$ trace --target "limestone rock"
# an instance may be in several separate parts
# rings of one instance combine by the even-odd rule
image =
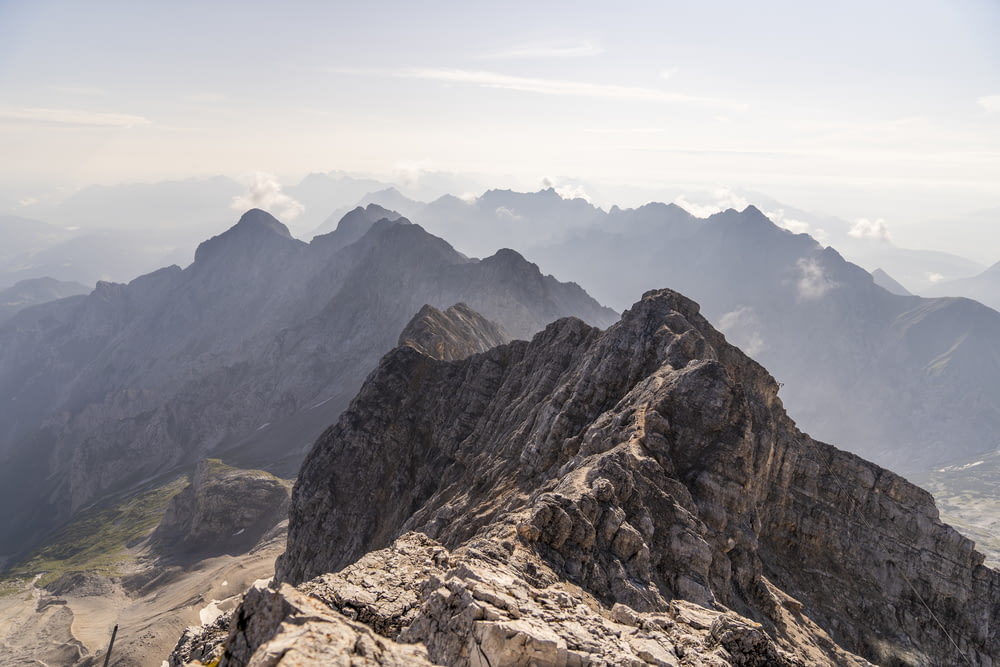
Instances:
[[[425,647],[431,661],[455,667],[592,667],[616,665],[679,667],[683,665],[768,665],[778,667],[803,667],[807,665],[868,665],[864,660],[835,649],[820,648],[829,638],[811,623],[799,623],[800,637],[794,655],[774,642],[759,624],[731,612],[703,608],[680,601],[656,612],[639,612],[619,603],[610,609],[586,591],[558,577],[528,548],[514,540],[501,542],[511,549],[508,563],[497,562],[483,552],[490,549],[488,541],[476,540],[452,553],[420,533],[406,533],[386,549],[369,554],[340,573],[324,575],[292,589],[287,583],[277,591],[251,591],[232,624],[223,664],[257,664],[277,646],[298,646],[300,633],[286,630],[304,614],[325,618],[338,610],[376,630],[387,641]],[[535,565],[535,583],[524,579],[524,560]],[[213,650],[221,654],[221,643]]]
[[[401,333],[398,345],[406,345],[434,358],[444,360],[458,360],[503,344],[512,340],[499,325],[489,321],[463,303],[458,303],[443,312],[429,305],[424,305]]]
[[[328,665],[332,667],[415,667],[432,664],[421,647],[401,645],[375,634],[365,625],[351,621],[285,584],[279,591],[251,588],[233,618],[231,628],[219,666],[275,667],[301,665]]]
[[[386,355],[341,420],[315,444],[293,489],[287,550],[277,563],[277,579],[295,584],[345,568],[410,531],[420,531],[462,559],[428,578],[419,615],[391,610],[389,628],[410,621],[399,637],[424,643],[433,659],[460,665],[481,651],[484,665],[502,636],[515,642],[518,660],[560,661],[585,643],[572,644],[551,622],[523,611],[532,589],[569,586],[617,622],[674,613],[701,640],[665,639],[680,659],[687,646],[729,664],[852,664],[869,660],[881,664],[989,664],[1000,656],[996,603],[1000,590],[1000,574],[985,567],[973,544],[940,521],[930,496],[889,471],[801,434],[784,412],[775,380],[707,324],[694,303],[669,289],[648,293],[606,332],[569,318],[553,323],[529,342],[517,341],[459,361],[443,362],[404,346]],[[480,618],[467,601],[477,599],[474,588],[491,604]],[[650,644],[643,654],[670,664]],[[504,580],[504,586],[479,586],[483,578]],[[361,604],[371,599],[349,592]]]

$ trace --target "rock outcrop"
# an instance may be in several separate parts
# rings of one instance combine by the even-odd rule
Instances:
[[[972,543],[941,522],[930,496],[887,470],[801,434],[784,412],[775,380],[710,326],[692,301],[668,290],[648,293],[606,332],[569,318],[553,323],[530,342],[517,341],[456,362],[441,362],[406,346],[387,354],[339,422],[322,436],[306,459],[293,493],[287,551],[278,561],[276,580],[295,585],[399,641],[420,641],[434,662],[486,665],[503,650],[513,664],[623,664],[611,656],[628,655],[656,664],[683,664],[687,645],[694,655],[716,655],[721,664],[859,664],[865,659],[884,665],[994,664],[1000,657],[1000,574],[984,566]],[[389,548],[412,562],[379,576],[375,551]],[[396,541],[408,531],[417,531],[439,544]]]
[[[474,354],[486,351],[511,340],[499,325],[489,321],[463,303],[459,303],[442,312],[430,305],[425,305],[413,318],[400,335],[398,345],[411,347],[419,352],[440,360],[460,360]]]
[[[209,459],[198,463],[188,486],[171,499],[163,518],[151,536],[150,541],[158,551],[168,554],[245,553],[269,531],[286,518],[291,483],[263,471],[238,469],[227,466],[217,459]]]

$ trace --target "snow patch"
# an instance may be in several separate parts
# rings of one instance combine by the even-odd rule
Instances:
[[[199,611],[199,618],[202,625],[207,625],[212,623],[220,617],[224,613],[218,606],[220,601],[214,599],[210,601],[211,602]]]

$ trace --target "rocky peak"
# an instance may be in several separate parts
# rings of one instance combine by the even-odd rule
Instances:
[[[258,209],[251,209],[242,215],[239,221],[227,231],[201,243],[195,252],[195,264],[203,263],[218,255],[225,253],[227,249],[237,249],[253,252],[259,252],[264,248],[282,241],[292,244],[300,244],[291,235],[287,227],[268,212]]]
[[[784,412],[775,380],[707,324],[696,303],[668,290],[648,293],[605,332],[573,319],[558,320],[528,342],[517,341],[456,362],[442,362],[404,346],[386,355],[341,420],[318,440],[303,466],[293,494],[287,550],[277,564],[277,579],[294,584],[345,567],[413,529],[491,569],[510,593],[480,593],[509,611],[508,621],[466,610],[461,604],[485,578],[467,567],[452,586],[444,576],[428,580],[420,613],[434,617],[425,625],[412,621],[399,637],[426,643],[432,660],[455,664],[479,664],[453,647],[490,645],[489,632],[512,633],[486,624],[515,622],[533,594],[517,586],[580,591],[610,618],[616,608],[640,628],[653,628],[660,613],[676,621],[678,606],[702,611],[716,643],[756,641],[760,651],[751,663],[727,648],[728,664],[865,664],[857,655],[880,664],[991,664],[1000,654],[995,608],[1000,574],[987,568],[971,542],[941,523],[930,496],[889,471],[801,434]],[[615,653],[553,624],[539,626],[523,618],[524,643],[582,650],[609,660]],[[684,640],[658,635],[649,638],[676,658],[684,656]],[[468,633],[449,641],[435,627]],[[466,627],[457,619],[472,613]]]
[[[392,222],[400,221],[402,216],[398,213],[373,203],[363,207],[359,206],[343,216],[333,232],[315,237],[312,242],[313,244],[341,248],[353,243],[365,235],[375,223],[385,220]]]
[[[398,346],[408,346],[424,354],[440,360],[459,360],[508,342],[510,338],[499,325],[486,319],[464,303],[458,303],[443,312],[429,305],[424,305],[404,329],[399,338]]]

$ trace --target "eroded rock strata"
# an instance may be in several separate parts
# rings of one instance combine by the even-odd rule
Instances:
[[[405,346],[386,355],[343,417],[321,437],[307,459],[293,493],[287,551],[278,561],[276,600],[306,593],[390,639],[423,644],[431,661],[449,665],[774,664],[992,665],[999,657],[1000,574],[985,567],[971,542],[940,521],[930,496],[889,471],[801,434],[783,411],[775,380],[704,321],[695,302],[667,290],[649,293],[606,332],[569,318],[555,322],[529,342],[517,341],[461,361],[443,362]],[[234,646],[240,625],[233,623],[227,646]]]

